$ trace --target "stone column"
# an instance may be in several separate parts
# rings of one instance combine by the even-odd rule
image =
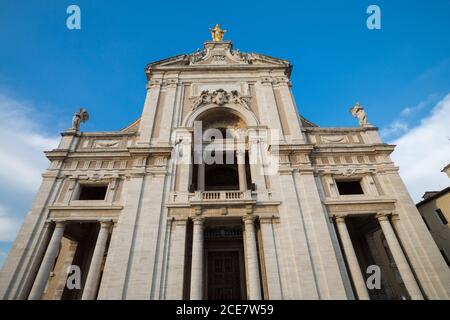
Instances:
[[[58,221],[53,232],[52,236],[43,259],[29,296],[29,300],[40,300],[44,291],[51,272],[60,247],[60,243],[64,234],[65,226],[65,221]]]
[[[413,300],[423,300],[424,298],[414,276],[414,275],[405,256],[389,220],[387,213],[378,213],[376,216],[382,229],[383,233],[385,237],[394,260],[400,273],[402,279],[408,292]]]
[[[278,236],[275,232],[274,223],[279,223],[278,218],[271,217],[273,218],[260,218],[260,224],[262,236],[261,238],[262,242],[263,252],[262,256],[264,259],[266,277],[268,293],[268,298],[272,300],[276,300],[283,299],[283,295],[281,285],[279,261],[279,257],[276,238]]]
[[[278,89],[280,99],[278,107],[280,109],[284,109],[284,113],[286,117],[288,123],[291,141],[295,143],[305,143],[304,137],[302,131],[300,118],[298,114],[297,107],[291,89],[291,85],[290,81],[286,76],[281,78],[277,79],[277,83],[274,87],[275,93]]]
[[[205,189],[205,163],[202,159],[202,162],[198,164],[197,181],[198,190],[200,191],[204,191]]]
[[[238,169],[239,181],[239,187],[240,191],[243,191],[247,190],[247,180],[246,176],[245,159],[245,151],[243,150],[238,150],[237,152],[236,150],[237,158]]]
[[[137,144],[150,144],[152,134],[155,123],[156,116],[159,105],[159,101],[161,86],[162,79],[159,77],[163,77],[160,75],[154,75],[151,80],[148,81],[147,86],[147,92],[143,110],[140,123],[139,130],[140,135]]]
[[[261,300],[262,298],[260,280],[260,276],[258,256],[256,238],[254,223],[256,216],[250,215],[243,218],[245,229],[245,242],[246,254],[245,261],[246,259],[247,281],[247,299],[252,300]]]
[[[45,242],[40,240],[42,240],[41,233],[45,220],[49,213],[48,206],[51,202],[55,201],[56,194],[60,189],[62,179],[57,178],[60,169],[49,169],[42,175],[43,179],[32,205],[25,219],[6,259],[0,272],[0,299],[8,300],[17,299],[27,299],[34,281],[52,233],[53,227],[50,228],[49,235]],[[41,246],[44,247],[42,255],[37,256],[36,254]]]
[[[170,233],[170,241],[168,261],[169,259],[167,275],[167,291],[165,298],[171,300],[179,300],[183,299],[183,288],[185,265],[185,252],[186,234],[187,218],[179,218],[176,220],[171,221],[172,225]]]
[[[26,279],[24,286],[21,290],[21,293],[18,298],[20,300],[26,300],[31,289],[34,281],[39,270],[40,264],[44,256],[48,245],[52,235],[52,229],[50,221],[46,221],[43,228],[42,233],[43,233],[42,240],[39,245],[37,250],[36,257],[33,262],[30,273]]]
[[[258,104],[263,106],[260,115],[264,114],[264,118],[266,118],[267,123],[261,123],[264,125],[268,125],[271,130],[278,130],[279,134],[279,139],[284,141],[284,135],[280,118],[277,108],[278,108],[274,94],[272,83],[274,79],[267,74],[261,76],[259,82],[262,86],[257,86],[257,90]],[[261,94],[258,92],[261,91]]]
[[[336,224],[343,248],[344,253],[347,263],[353,282],[356,292],[357,296],[359,300],[368,300],[370,299],[369,295],[364,278],[355,253],[348,230],[346,226],[345,219],[345,215],[340,215],[335,217]]]
[[[160,126],[158,139],[159,143],[168,145],[170,142],[170,137],[172,130],[172,122],[175,112],[176,95],[178,86],[178,80],[176,75],[172,75],[171,78],[164,79],[162,90],[164,93],[164,104],[161,105],[162,109],[160,110],[162,113],[161,119],[159,125]]]
[[[203,250],[204,244],[203,233],[203,229],[204,217],[192,217],[193,223],[193,235],[192,254],[191,277],[190,300],[202,300],[203,296],[203,257],[204,253]]]
[[[95,247],[91,261],[83,292],[82,296],[82,300],[94,300],[96,296],[97,291],[99,284],[103,259],[105,253],[109,232],[111,225],[111,221],[101,221],[100,224],[100,228]]]

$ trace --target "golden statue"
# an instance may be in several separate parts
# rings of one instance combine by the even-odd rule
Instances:
[[[227,30],[223,30],[220,28],[220,24],[216,24],[215,28],[213,29],[210,28],[211,33],[213,41],[222,41],[224,36],[225,32],[227,32]]]

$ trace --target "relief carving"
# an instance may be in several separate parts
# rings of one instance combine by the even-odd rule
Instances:
[[[347,137],[345,136],[322,136],[322,141],[326,143],[346,143],[347,141]]]
[[[208,104],[213,103],[220,106],[227,103],[231,103],[238,104],[248,109],[250,109],[249,105],[249,101],[250,97],[245,96],[241,96],[237,90],[232,90],[230,93],[222,89],[218,89],[213,92],[209,92],[209,90],[205,90],[201,92],[199,96],[194,98],[192,109],[194,110],[200,106]]]
[[[95,140],[93,146],[95,148],[107,148],[118,147],[120,141],[116,140]]]

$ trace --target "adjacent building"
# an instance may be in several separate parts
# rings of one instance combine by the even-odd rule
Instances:
[[[449,226],[450,216],[450,186],[440,191],[433,191],[425,192],[423,199],[416,205],[423,218],[426,225],[437,245],[446,263],[450,266],[450,230]],[[448,165],[441,171],[446,173],[450,178],[450,165]]]

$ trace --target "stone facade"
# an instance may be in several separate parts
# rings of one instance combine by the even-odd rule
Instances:
[[[63,133],[59,148],[45,153],[50,162],[35,200],[6,261],[0,276],[0,296],[4,299],[78,298],[85,299],[202,299],[235,297],[249,299],[360,299],[379,298],[450,299],[450,272],[404,185],[390,156],[395,147],[381,142],[376,127],[369,124],[361,106],[353,108],[361,126],[353,128],[321,128],[299,116],[290,83],[291,64],[287,61],[259,54],[241,52],[233,49],[230,41],[205,42],[204,49],[189,55],[181,55],[149,64],[146,69],[147,93],[141,117],[123,130],[115,132],[80,132],[79,124]],[[224,168],[173,160],[184,153],[184,158],[191,159],[195,123],[198,119],[211,128],[241,129],[245,138],[234,137],[224,153],[236,156],[237,166]],[[67,244],[60,249],[60,242],[66,238],[78,243],[73,264],[81,264],[82,278],[80,292],[61,291],[60,281],[48,282],[50,275],[61,274],[61,269],[68,264]],[[382,266],[383,295],[374,294],[367,289],[365,264],[373,260]],[[232,188],[214,189],[214,177],[227,183],[230,175],[222,172],[236,172],[235,184]],[[84,198],[85,189],[91,191],[105,187],[103,198]],[[276,172],[269,172],[268,158],[276,160]],[[361,235],[358,223],[374,228]],[[231,287],[219,282],[222,276],[236,284]]]

